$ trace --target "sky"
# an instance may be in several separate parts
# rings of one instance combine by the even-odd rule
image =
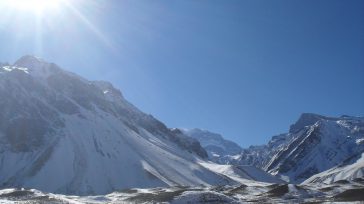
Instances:
[[[309,112],[332,116],[349,115],[364,116],[364,1],[358,0],[276,0],[177,0],[69,0],[54,8],[48,7],[36,10],[15,8],[0,2],[0,61],[12,63],[22,56],[28,54],[35,55],[91,80],[108,80],[121,90],[126,99],[145,112],[151,114],[163,122],[169,127],[192,128],[197,127],[222,134],[225,138],[235,141],[243,147],[264,144],[274,135],[287,132],[290,125],[296,121],[301,113]]]

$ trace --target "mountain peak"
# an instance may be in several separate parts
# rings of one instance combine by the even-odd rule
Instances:
[[[314,125],[317,121],[324,120],[334,121],[342,119],[362,120],[363,120],[363,117],[358,117],[346,115],[343,115],[339,117],[322,116],[322,115],[311,113],[302,113],[298,120],[296,122],[290,126],[290,128],[289,132],[291,133],[295,133],[297,132],[306,126]]]
[[[215,133],[205,130],[203,130],[196,128],[192,129],[182,129],[181,131],[185,134],[191,137],[196,139],[200,142],[201,146],[205,148],[208,153],[209,159],[218,163],[226,163],[227,159],[228,158],[235,155],[239,154],[241,150],[241,147],[237,144],[229,140],[223,138],[223,136],[217,133]]]
[[[25,55],[16,61],[13,66],[15,68],[26,68],[32,76],[43,78],[46,78],[51,75],[60,71],[61,70],[58,66],[53,63],[50,63],[46,61],[41,58],[31,55]]]
[[[302,113],[297,122],[290,126],[290,128],[289,132],[293,133],[298,131],[305,127],[306,126],[312,125],[316,123],[318,121],[322,119],[329,119],[329,117],[324,116],[312,113]]]
[[[31,55],[26,55],[17,60],[14,64],[16,66],[22,66],[37,65],[47,63],[44,60],[38,57]],[[28,68],[30,68],[29,66]]]
[[[223,138],[220,134],[211,132],[210,131],[197,128],[192,128],[194,129],[189,129],[183,130],[187,133],[191,135],[199,135],[199,137],[204,137],[211,138],[219,140],[222,140]]]

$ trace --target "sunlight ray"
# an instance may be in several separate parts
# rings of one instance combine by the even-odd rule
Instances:
[[[73,13],[75,15],[81,20],[83,24],[87,26],[87,28],[91,30],[106,46],[114,52],[116,52],[116,49],[113,44],[109,39],[108,37],[107,37],[84,15],[81,11],[74,7],[71,3],[67,2],[65,2],[67,6]]]
[[[38,13],[36,16],[36,26],[35,31],[36,29],[35,38],[35,48],[36,52],[40,55],[43,55],[43,24],[42,13]]]

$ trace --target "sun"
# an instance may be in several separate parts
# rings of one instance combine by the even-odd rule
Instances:
[[[1,0],[5,6],[10,7],[13,9],[15,9],[25,11],[38,12],[42,12],[46,10],[51,10],[58,9],[65,0]]]

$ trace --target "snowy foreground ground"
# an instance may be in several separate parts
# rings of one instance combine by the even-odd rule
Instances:
[[[93,196],[70,196],[46,193],[31,189],[6,189],[0,190],[0,203],[75,203],[88,203],[92,204],[105,203],[243,203],[247,202],[280,203],[288,203],[317,202],[321,203],[344,202],[355,202],[359,203],[364,202],[364,179],[357,179],[354,181],[339,181],[330,185],[299,185],[285,184],[249,185],[226,186],[216,187],[176,187],[164,188],[142,189],[131,189],[112,193],[107,195]]]

